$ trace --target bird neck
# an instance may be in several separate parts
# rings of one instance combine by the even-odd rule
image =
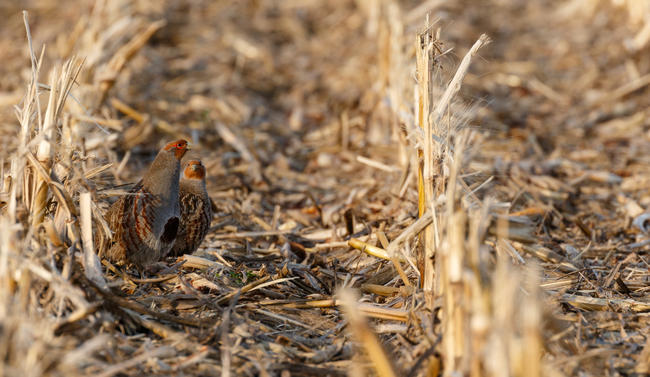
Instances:
[[[160,196],[163,200],[171,200],[178,195],[179,184],[180,162],[172,155],[163,150],[155,158],[148,171],[143,178],[143,186],[149,190],[152,194]]]
[[[206,192],[206,185],[204,180],[194,179],[183,178],[180,182],[180,187],[182,191],[195,193],[196,194],[201,194]]]

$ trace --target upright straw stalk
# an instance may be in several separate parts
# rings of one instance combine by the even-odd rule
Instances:
[[[386,94],[389,101],[394,110],[391,113],[393,118],[391,124],[392,140],[397,142],[398,151],[396,160],[398,161],[400,166],[404,168],[404,173],[408,175],[409,154],[407,145],[404,134],[400,126],[400,113],[407,113],[408,106],[403,102],[404,94],[408,92],[407,85],[410,89],[409,81],[404,79],[411,72],[405,67],[408,67],[404,41],[404,28],[403,19],[400,7],[395,1],[387,1],[385,5],[384,13],[388,36],[387,41],[380,41],[380,50],[382,54],[386,56],[384,60],[388,62],[387,73],[387,83]]]
[[[467,214],[465,208],[461,208],[457,192],[458,188],[457,181],[463,154],[469,138],[469,131],[465,129],[460,131],[456,138],[454,150],[455,158],[450,162],[447,189],[445,193],[446,201],[444,211],[445,217],[441,224],[443,231],[441,246],[436,255],[435,272],[438,280],[437,291],[442,292],[444,303],[442,309],[443,353],[445,369],[449,371],[467,370],[467,360],[469,359],[467,349],[469,315],[468,310],[469,293],[467,289],[470,277],[465,272],[466,255],[468,251],[466,234]]]
[[[431,207],[435,225],[436,217],[435,206],[429,206],[434,200],[434,170],[433,161],[434,153],[433,149],[432,126],[429,115],[432,98],[431,69],[434,61],[435,47],[435,38],[427,19],[424,32],[417,35],[416,40],[416,63],[417,85],[416,114],[415,118],[419,126],[424,132],[424,139],[423,148],[418,150],[419,161],[418,168],[418,211],[420,218],[426,211],[427,207]],[[418,266],[422,279],[421,284],[424,291],[432,291],[434,287],[434,273],[433,258],[436,248],[436,237],[433,224],[425,228],[423,239],[423,250],[418,259]]]
[[[51,145],[56,119],[55,101],[60,89],[56,80],[60,77],[59,67],[55,67],[50,76],[50,90],[48,102],[43,123],[39,125],[39,129],[37,135],[40,139],[36,154],[36,159],[43,169],[41,172],[49,173],[52,165],[52,147]],[[35,183],[30,211],[32,215],[32,220],[31,224],[33,228],[37,227],[43,220],[45,213],[45,208],[47,203],[48,189],[47,177],[37,173],[40,169],[34,167],[30,173]]]
[[[53,161],[53,155],[56,135],[55,130],[59,128],[60,118],[63,107],[82,65],[78,59],[74,57],[59,67],[55,67],[51,73],[48,102],[43,123],[39,125],[35,139],[39,139],[36,155],[36,160],[42,167],[32,166],[33,170],[25,172],[30,175],[29,179],[34,181],[32,200],[30,211],[32,215],[31,227],[37,227],[43,220],[47,203],[48,193],[49,176]]]
[[[35,228],[42,223],[45,215],[51,181],[50,175],[56,143],[62,110],[82,65],[79,59],[73,57],[61,66],[56,66],[50,74],[49,95],[45,115],[42,117],[39,99],[39,85],[38,81],[43,53],[37,61],[34,53],[29,25],[27,12],[23,13],[32,64],[32,76],[24,98],[22,108],[16,108],[16,114],[21,126],[19,153],[12,161],[12,177],[19,177],[22,169],[23,188],[22,197],[31,217],[31,227]],[[16,183],[12,188],[8,214],[15,220]],[[31,149],[33,143],[37,143],[35,156]],[[26,166],[26,161],[30,162],[30,168],[20,169]]]
[[[487,36],[482,35],[463,59],[452,79],[444,89],[436,87],[433,82],[435,63],[438,51],[431,25],[427,22],[424,31],[416,37],[416,55],[417,82],[416,97],[416,120],[423,133],[423,140],[418,151],[420,159],[418,169],[419,215],[423,216],[425,212],[430,212],[434,221],[425,229],[423,239],[423,250],[418,261],[421,272],[423,289],[429,293],[427,303],[432,307],[436,297],[442,298],[442,350],[445,374],[468,373],[472,368],[473,355],[469,352],[472,343],[470,333],[471,314],[470,309],[473,295],[484,297],[476,269],[468,268],[469,262],[477,258],[471,255],[476,252],[479,232],[475,229],[469,231],[471,239],[467,237],[468,209],[460,194],[460,176],[464,157],[473,133],[458,122],[463,117],[452,112],[452,100],[459,90],[472,58],[481,46],[488,42]],[[437,98],[434,104],[434,94]]]
[[[25,159],[23,154],[27,149],[27,145],[33,132],[32,124],[34,117],[38,117],[39,123],[41,118],[40,104],[38,100],[38,79],[44,52],[44,48],[41,52],[39,59],[37,59],[34,53],[29,25],[27,12],[23,12],[23,15],[30,54],[32,73],[25,95],[22,101],[22,107],[16,106],[15,112],[21,126],[19,145],[20,156],[12,158],[11,163],[11,178],[10,197],[8,205],[8,214],[12,223],[16,220],[16,212],[18,192],[18,188],[22,185],[23,189],[22,201],[29,207],[31,203],[32,183],[31,176],[25,167]]]

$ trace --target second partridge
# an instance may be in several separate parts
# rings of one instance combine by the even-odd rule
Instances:
[[[180,180],[180,192],[179,196],[180,208],[180,223],[177,237],[170,254],[172,256],[177,256],[194,252],[199,246],[205,237],[209,228],[212,217],[211,203],[206,188],[205,178],[206,172],[205,168],[199,160],[192,160],[187,163]]]

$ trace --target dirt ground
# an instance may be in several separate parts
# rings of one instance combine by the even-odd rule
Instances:
[[[647,115],[650,56],[642,30],[650,8],[641,2],[520,0],[394,2],[389,0],[357,1],[81,1],[73,3],[43,1],[0,2],[0,78],[0,138],[3,147],[3,203],[0,272],[4,287],[0,296],[0,376],[81,375],[364,376],[507,375],[530,376],[642,376],[650,372],[650,217],[644,217],[650,207],[650,125]],[[85,60],[57,127],[58,142],[52,172],[78,207],[80,192],[92,193],[93,224],[113,200],[140,178],[162,144],[181,137],[192,141],[191,157],[200,157],[208,170],[207,185],[216,213],[206,240],[194,255],[164,261],[163,271],[140,279],[136,272],[105,264],[101,267],[110,289],[95,288],[80,265],[82,248],[56,227],[61,199],[50,191],[43,224],[35,226],[33,206],[21,190],[14,218],[9,211],[11,167],[24,159],[14,105],[20,108],[32,73],[22,11],[27,9],[35,54],[46,44],[39,82],[50,83],[47,73],[73,55]],[[484,33],[492,40],[474,56],[447,121],[473,134],[459,172],[468,219],[477,207],[493,218],[506,218],[506,236],[488,220],[476,248],[480,267],[473,269],[469,250],[463,270],[463,317],[455,331],[449,331],[449,296],[420,290],[423,272],[403,259],[384,260],[349,245],[352,239],[385,249],[418,219],[417,146],[406,123],[413,120],[416,82],[415,43],[428,13],[438,34],[435,83],[444,90],[470,47]],[[400,249],[414,260],[423,252],[422,238],[413,235]],[[40,129],[34,126],[27,149],[35,147]],[[123,49],[140,36],[142,44],[129,54]],[[61,238],[59,245],[48,232],[50,222]],[[471,250],[471,228],[460,242]],[[41,107],[47,104],[47,91],[42,86]],[[440,221],[453,214],[440,212]]]

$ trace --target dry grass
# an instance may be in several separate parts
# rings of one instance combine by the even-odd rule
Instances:
[[[73,8],[42,0],[27,3],[28,19],[14,3],[0,3],[3,61],[0,71],[0,135],[3,143],[0,233],[0,376],[85,375],[437,376],[462,375],[481,376],[646,375],[650,367],[649,287],[650,129],[646,108],[650,78],[648,9],[645,1],[453,1],[397,2],[391,0],[314,2],[310,1],[85,1]],[[92,232],[106,231],[102,211],[140,176],[161,144],[182,136],[194,142],[191,158],[200,157],[208,168],[208,187],[217,213],[206,241],[195,254],[168,261],[158,274],[143,278],[99,260],[94,250]]]

